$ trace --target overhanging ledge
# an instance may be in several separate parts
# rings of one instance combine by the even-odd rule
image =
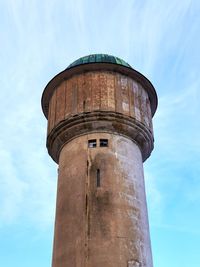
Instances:
[[[91,133],[100,132],[104,132],[121,135],[126,137],[130,139],[137,144],[141,151],[142,157],[144,161],[149,157],[153,148],[153,133],[142,123],[138,121],[131,117],[116,112],[102,111],[95,111],[93,112],[89,112],[77,114],[69,117],[62,121],[56,126],[52,130],[49,134],[47,138],[47,148],[50,155],[57,164],[59,162],[59,158],[60,152],[64,145],[69,142],[73,139],[79,136]]]

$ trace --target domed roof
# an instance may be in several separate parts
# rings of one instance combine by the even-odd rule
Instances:
[[[67,68],[68,69],[72,67],[84,64],[93,63],[111,63],[120,65],[125,66],[131,68],[133,68],[130,65],[123,60],[117,57],[111,55],[103,54],[94,54],[90,55],[87,56],[83,57],[82,57],[70,64]]]

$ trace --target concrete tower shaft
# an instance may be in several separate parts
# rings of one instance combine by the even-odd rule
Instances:
[[[153,139],[152,118],[157,106],[157,96],[151,83],[141,74],[134,70],[125,62],[117,58],[106,55],[91,55],[74,62],[64,71],[52,79],[45,89],[42,98],[43,111],[48,120],[47,148],[50,155],[59,165],[58,187],[53,255],[52,267],[98,267],[102,266],[109,267],[121,267],[125,266],[132,267],[141,266],[152,267],[152,260],[149,233],[143,172],[143,161],[148,158],[153,148]]]

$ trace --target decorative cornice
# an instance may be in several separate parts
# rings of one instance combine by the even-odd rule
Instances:
[[[130,139],[138,145],[141,151],[143,160],[144,161],[149,157],[153,148],[153,133],[142,123],[131,117],[119,113],[107,111],[94,111],[92,112],[87,112],[78,114],[71,116],[60,122],[55,126],[49,134],[47,138],[47,145],[48,151],[53,160],[58,163],[59,159],[60,152],[62,148],[65,144],[69,142],[76,137],[90,133],[101,132],[105,132],[115,134],[122,135]]]

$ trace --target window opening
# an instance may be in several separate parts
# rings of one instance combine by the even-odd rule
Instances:
[[[100,147],[108,147],[108,139],[100,139]]]
[[[85,111],[86,101],[84,99],[83,104],[83,111]]]
[[[97,187],[100,187],[100,171],[101,170],[97,169],[96,176],[96,183]]]
[[[88,140],[88,146],[89,148],[93,148],[96,147],[96,139],[91,139],[93,140]]]

